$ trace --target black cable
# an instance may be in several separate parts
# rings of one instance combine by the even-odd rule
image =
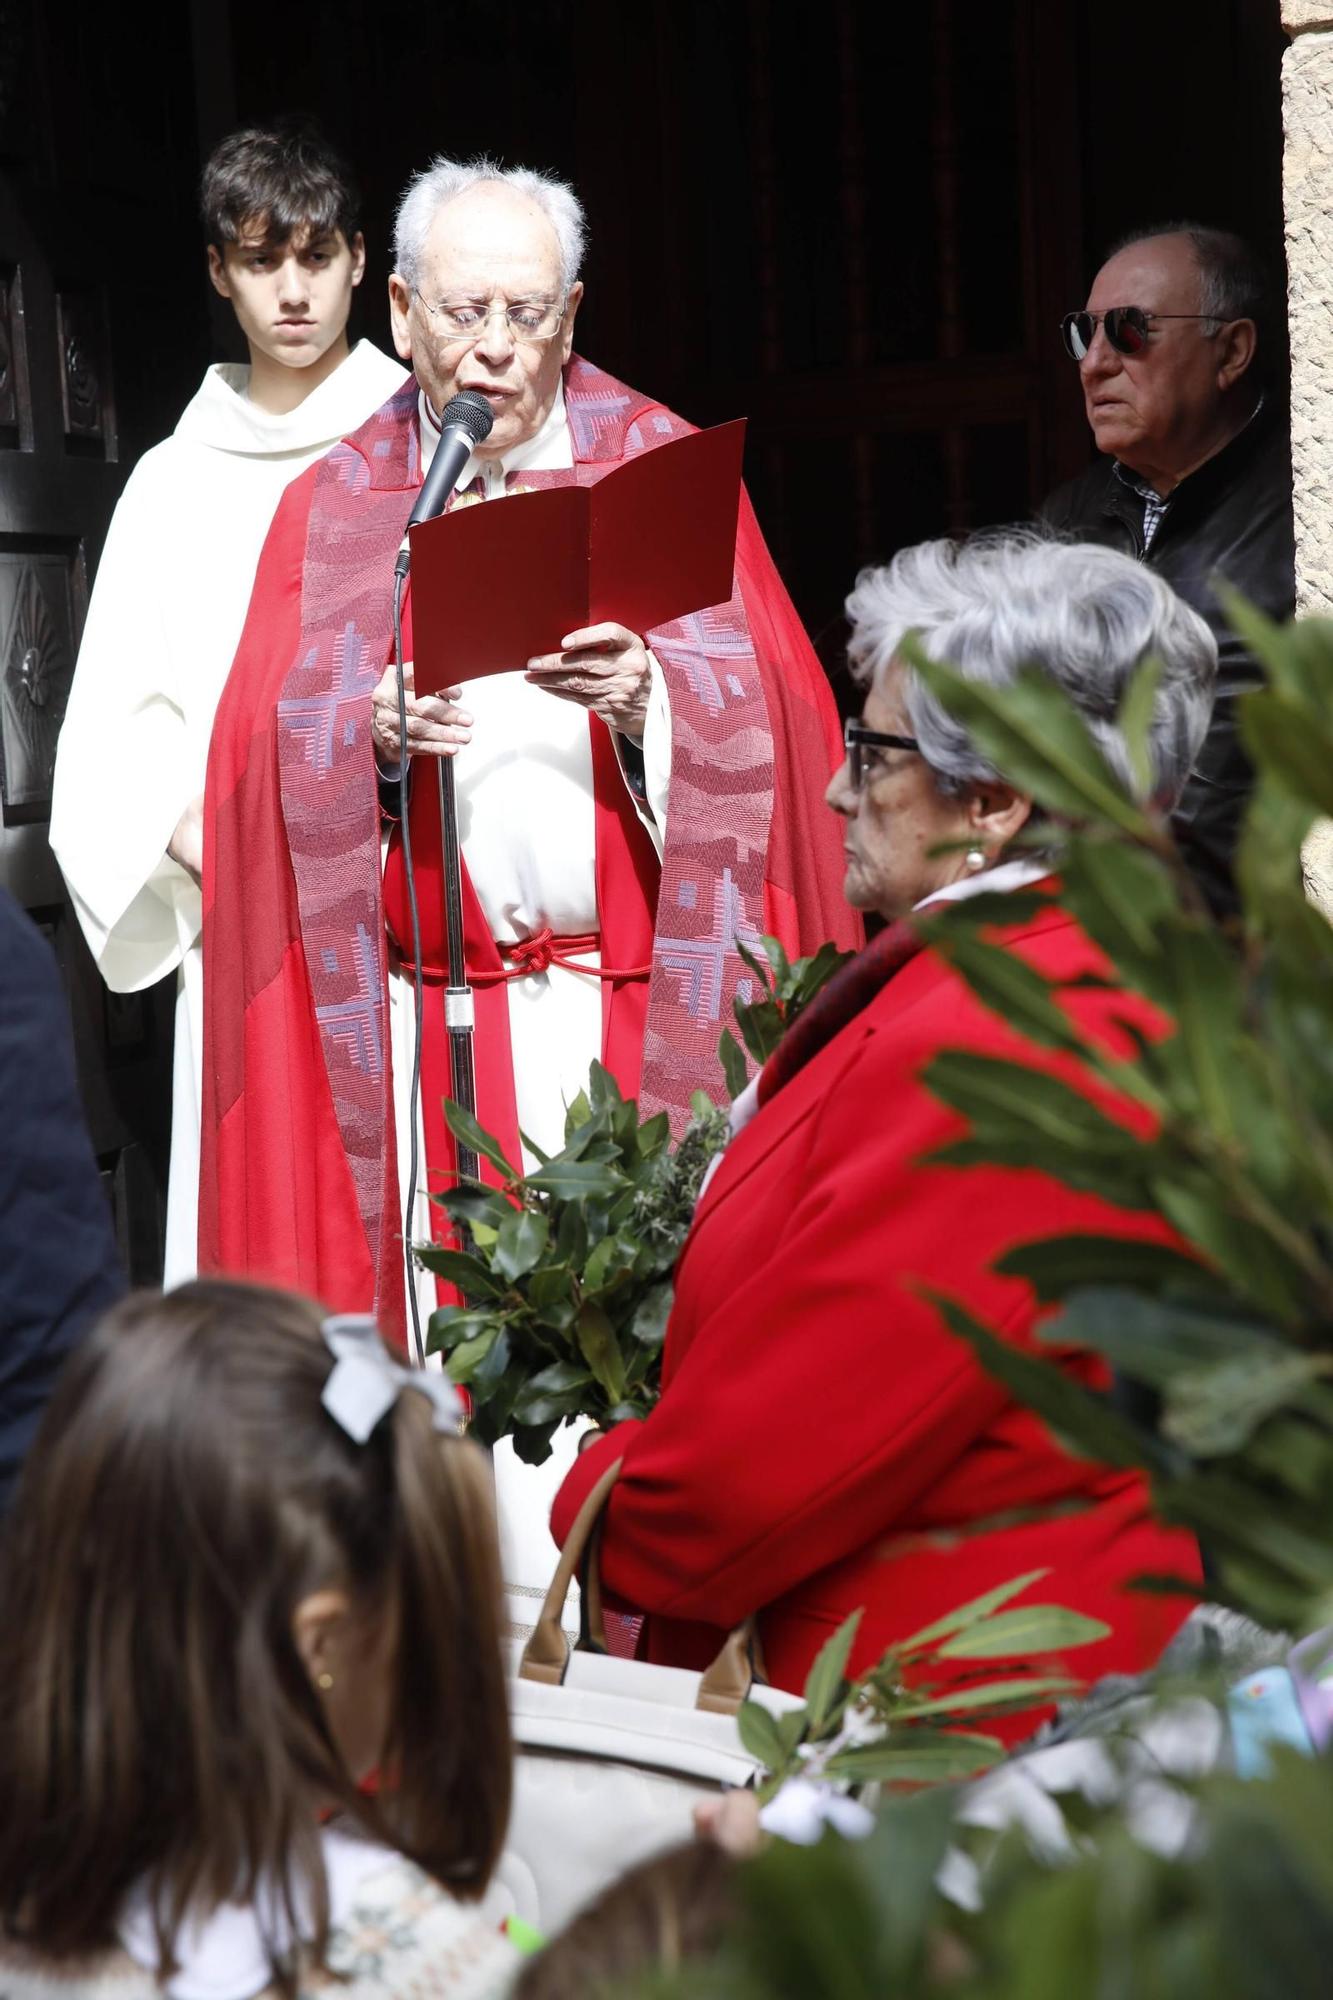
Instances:
[[[406,698],[401,613],[406,571],[402,564],[395,571],[393,603],[394,662],[396,671],[400,741],[399,795],[400,827],[412,933],[412,960],[414,968],[414,1051],[408,1111],[410,1122],[410,1163],[405,1209],[404,1249],[408,1300],[416,1365],[424,1367],[425,1359],[412,1249],[414,1210],[419,1169],[419,1106],[424,1019],[421,930],[412,853],[409,814],[410,796]]]

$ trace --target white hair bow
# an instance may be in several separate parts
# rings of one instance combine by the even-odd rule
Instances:
[[[336,1360],[322,1392],[322,1406],[355,1443],[364,1444],[404,1390],[413,1390],[425,1396],[433,1404],[433,1427],[437,1432],[459,1433],[463,1420],[463,1405],[454,1387],[442,1373],[408,1369],[393,1360],[383,1341],[374,1318],[368,1315],[335,1315],[324,1319],[320,1332]]]

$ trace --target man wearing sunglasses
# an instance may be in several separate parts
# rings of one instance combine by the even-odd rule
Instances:
[[[1283,399],[1266,379],[1271,302],[1263,266],[1242,239],[1225,232],[1186,224],[1138,235],[1122,243],[1098,272],[1083,310],[1067,313],[1060,328],[1066,353],[1078,367],[1087,416],[1101,458],[1090,470],[1051,496],[1042,512],[1047,523],[1068,535],[1117,547],[1149,563],[1207,620],[1219,644],[1220,665],[1214,718],[1173,822],[1184,852],[1213,908],[1224,916],[1236,910],[1233,855],[1252,775],[1237,734],[1237,696],[1263,678],[1258,664],[1227,627],[1215,584],[1222,577],[1275,619],[1287,618],[1294,609],[1294,558],[1289,440]]]

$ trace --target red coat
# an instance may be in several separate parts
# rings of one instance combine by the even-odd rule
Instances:
[[[623,1425],[581,1455],[557,1496],[552,1527],[562,1540],[583,1497],[612,1458],[625,1455],[603,1538],[604,1581],[616,1597],[648,1613],[652,1657],[701,1665],[724,1631],[758,1608],[768,1673],[775,1684],[798,1690],[820,1644],[855,1606],[866,1607],[853,1666],[872,1664],[888,1644],[992,1586],[1044,1565],[1052,1572],[1026,1596],[1078,1608],[1111,1624],[1114,1635],[1069,1657],[1070,1670],[1086,1677],[1150,1665],[1188,1610],[1186,1599],[1126,1593],[1126,1582],[1142,1572],[1200,1575],[1193,1538],[1154,1523],[1140,1477],[1073,1458],[985,1372],[917,1292],[921,1284],[944,1289],[1017,1344],[1029,1344],[1038,1310],[1030,1288],[989,1268],[1005,1250],[1028,1239],[1073,1230],[1164,1236],[1155,1219],[1125,1214],[1027,1169],[919,1165],[923,1156],[959,1133],[962,1122],[918,1081],[922,1066],[941,1048],[1018,1057],[1088,1087],[1076,1064],[1024,1044],[932,952],[917,956],[765,1106],[731,1146],[700,1208],[682,1256],[666,1348],[663,1398],[646,1423]],[[1071,918],[1054,907],[1005,940],[1035,967],[1064,980],[1107,967]],[[1154,1025],[1134,999],[1086,990],[1071,996],[1070,1012],[1114,1043],[1113,1014]],[[1101,1381],[1097,1362],[1070,1354],[1062,1363],[1078,1380]]]

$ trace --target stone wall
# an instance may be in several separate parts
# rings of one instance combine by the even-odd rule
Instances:
[[[1333,4],[1328,0],[1282,0],[1282,22],[1292,39],[1283,64],[1284,202],[1292,372],[1292,424],[1297,602],[1299,612],[1333,615]],[[1333,823],[1324,822],[1313,828],[1303,855],[1308,892],[1333,918]]]

